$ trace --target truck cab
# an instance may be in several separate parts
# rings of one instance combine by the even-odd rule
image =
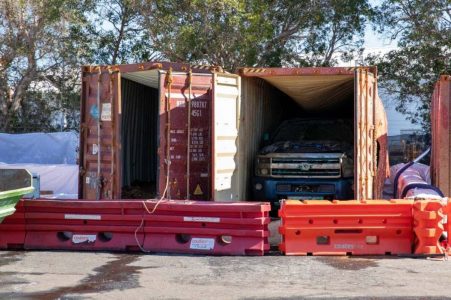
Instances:
[[[354,170],[353,121],[346,119],[325,119],[297,118],[284,121],[266,141],[265,145],[258,153],[255,163],[255,175],[252,180],[253,190],[253,199],[270,202],[274,214],[279,208],[279,199],[308,199],[341,200],[352,199],[354,194],[353,188]]]

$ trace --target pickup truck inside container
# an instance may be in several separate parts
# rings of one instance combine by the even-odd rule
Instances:
[[[375,91],[376,87],[371,80],[356,77],[355,73],[344,68],[331,68],[271,69],[261,70],[241,70],[242,88],[242,114],[244,120],[239,133],[247,140],[241,140],[241,164],[247,167],[242,173],[243,180],[247,182],[247,196],[254,200],[271,202],[274,210],[278,209],[279,199],[338,199],[342,200],[363,198],[368,199],[373,198],[373,176],[377,173],[372,171],[379,165],[377,151],[386,151],[377,145],[384,136],[385,114]],[[362,181],[357,183],[358,195],[354,181],[356,169],[362,178],[368,178],[368,182]],[[366,126],[361,127],[355,120]],[[356,149],[359,155],[356,162]]]
[[[270,199],[274,202],[279,199],[291,199],[344,200],[353,198],[353,188],[352,190],[354,168],[353,163],[353,135],[352,118],[346,119],[299,118],[283,121],[273,135],[269,143],[259,151],[256,161],[255,175],[253,179],[254,197],[258,199]]]

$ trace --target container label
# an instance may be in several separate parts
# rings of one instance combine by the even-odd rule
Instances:
[[[91,215],[73,214],[65,214],[64,218],[70,220],[101,220],[101,215]]]
[[[111,103],[103,103],[102,106],[101,117],[101,121],[111,121]]]
[[[97,144],[93,144],[92,149],[92,154],[95,155],[98,153],[99,148]]]
[[[74,244],[87,243],[92,243],[96,241],[96,235],[85,235],[79,234],[81,235],[73,235],[72,237],[72,241]]]
[[[187,222],[197,222],[214,223],[220,223],[220,218],[214,217],[184,217],[184,221]]]
[[[192,238],[191,241],[190,245],[190,249],[203,250],[213,250],[214,248],[215,240],[211,238]]]

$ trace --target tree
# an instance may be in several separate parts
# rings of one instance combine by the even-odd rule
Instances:
[[[368,2],[363,0],[327,0],[317,2],[317,16],[314,20],[311,26],[311,33],[308,38],[305,49],[304,49],[306,60],[310,60],[312,65],[321,66],[329,66],[336,65],[339,59],[344,61],[348,61],[354,58],[356,54],[360,55],[362,51],[364,33],[367,21],[374,17],[374,12]]]
[[[379,80],[381,87],[385,89],[387,93],[393,96],[398,111],[405,114],[414,123],[420,123],[427,132],[430,127],[430,101],[435,83],[441,74],[449,74],[451,70],[450,62],[451,52],[451,5],[449,0],[431,0],[427,1],[417,0],[385,0],[378,9],[377,23],[381,32],[385,33],[393,40],[397,40],[398,48],[384,55],[373,55],[367,58],[369,62],[377,64],[381,76]]]
[[[305,1],[283,0],[261,1],[254,0],[200,1],[185,0],[179,1],[157,0],[147,2],[145,8],[141,10],[145,14],[144,21],[155,47],[167,58],[174,61],[187,61],[196,63],[220,65],[231,71],[240,66],[324,65],[334,65],[337,61],[337,55],[341,54],[348,58],[361,46],[365,25],[368,18],[373,15],[367,0],[315,0]]]
[[[153,51],[149,34],[142,26],[143,22],[140,10],[141,2],[137,0],[103,0],[97,1],[95,9],[92,14],[86,15],[90,19],[91,25],[86,30],[85,36],[91,39],[90,44],[94,62],[100,64],[121,64],[142,61],[154,60],[159,58],[158,54]]]
[[[253,64],[258,60],[258,50],[261,45],[261,41],[270,37],[271,32],[263,18],[268,6],[265,1],[249,0],[242,1],[234,0],[217,1],[213,0],[183,0],[179,1],[161,0],[149,1],[141,8],[145,16],[144,24],[156,49],[166,58],[172,61],[185,61],[194,63],[218,65],[223,66],[230,70],[242,65]]]
[[[10,131],[13,117],[16,121],[22,115],[18,113],[27,94],[30,95],[30,87],[35,91],[44,89],[42,83],[46,81],[52,81],[50,77],[61,76],[63,67],[63,60],[68,57],[78,57],[77,48],[61,47],[69,45],[74,39],[73,32],[74,24],[80,24],[84,20],[82,12],[90,6],[90,1],[62,0],[25,0],[21,1],[9,0],[3,0],[0,4],[0,125],[1,131]],[[64,76],[64,81],[68,78]]]

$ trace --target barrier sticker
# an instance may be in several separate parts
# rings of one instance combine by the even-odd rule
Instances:
[[[101,220],[101,215],[91,215],[73,214],[65,214],[64,217],[64,219],[71,220]]]
[[[96,241],[96,235],[73,235],[72,237],[72,241],[74,244],[87,243],[92,243]]]
[[[190,245],[190,249],[203,250],[212,250],[214,249],[215,239],[209,238],[192,238],[191,241]]]
[[[220,218],[216,217],[192,217],[186,216],[188,217],[184,217],[184,221],[187,222],[197,222],[214,223],[220,223]]]

